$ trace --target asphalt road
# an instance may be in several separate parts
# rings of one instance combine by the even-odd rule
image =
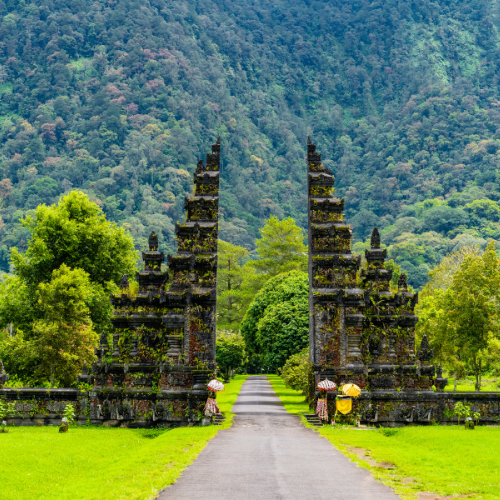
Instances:
[[[249,377],[244,384],[233,409],[236,416],[232,428],[220,431],[208,444],[193,464],[185,470],[177,482],[160,493],[158,500],[312,500],[396,500],[401,499],[387,487],[375,481],[368,471],[359,467],[339,452],[325,439],[301,424],[300,418],[287,413],[266,377]]]

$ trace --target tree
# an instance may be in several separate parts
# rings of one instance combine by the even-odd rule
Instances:
[[[240,367],[244,364],[246,358],[245,343],[241,333],[236,333],[229,330],[217,330],[216,351],[216,360],[226,380],[229,380],[231,371],[233,371]]]
[[[91,365],[95,358],[94,350],[97,346],[98,337],[93,328],[88,304],[92,304],[92,297],[95,292],[87,273],[80,269],[71,269],[64,264],[59,269],[54,271],[50,283],[41,283],[38,288],[38,300],[44,310],[44,319],[35,321],[33,328],[33,336],[32,347],[39,364],[34,374],[41,379],[49,379],[52,387],[56,381],[64,386],[71,385],[76,380],[76,376],[80,373],[84,363]]]
[[[307,248],[303,243],[303,233],[291,217],[280,221],[273,215],[260,230],[261,238],[256,240],[258,259],[250,260],[250,252],[243,247],[219,240],[218,248],[218,324],[220,328],[238,329],[249,306],[256,294],[269,279],[281,273],[295,269],[306,270],[307,264]]]
[[[244,317],[241,328],[249,354],[253,355],[259,358],[262,365],[269,370],[275,370],[284,365],[289,356],[298,352],[307,346],[309,341],[309,313],[308,302],[309,282],[307,273],[300,271],[291,271],[271,278],[257,294]]]
[[[37,299],[44,312],[43,318],[34,320],[31,334],[26,339],[22,331],[13,337],[4,340],[0,345],[7,367],[12,368],[16,375],[26,375],[37,385],[49,379],[51,388],[56,385],[73,386],[84,363],[91,365],[95,358],[94,351],[98,341],[98,337],[93,328],[88,304],[92,304],[95,291],[86,272],[80,269],[71,269],[64,264],[58,269],[53,271],[51,282],[38,284]]]
[[[2,327],[7,329],[12,330],[14,325],[19,329],[23,331],[29,330],[33,321],[33,312],[28,299],[28,289],[23,280],[16,276],[4,276],[4,280],[0,284],[0,323]]]
[[[26,252],[21,254],[16,247],[11,250],[15,276],[26,286],[29,305],[33,312],[34,318],[42,318],[44,314],[43,302],[37,301],[37,292],[40,284],[50,282],[54,271],[58,269],[64,264],[71,269],[81,269],[87,273],[95,292],[92,296],[92,302],[89,306],[91,318],[97,330],[105,329],[110,313],[109,294],[115,290],[123,274],[131,274],[135,267],[136,259],[132,237],[114,223],[108,222],[99,207],[82,192],[72,191],[61,199],[57,204],[49,206],[41,205],[37,207],[33,216],[29,215],[22,221],[22,225],[30,230],[31,235]],[[13,322],[14,317],[6,315],[2,319],[3,324]]]
[[[482,256],[475,258],[471,256],[466,257],[459,269],[454,275],[452,284],[445,294],[444,309],[447,330],[465,359],[471,364],[476,380],[475,385],[476,391],[480,391],[484,352],[487,348],[489,339],[493,335],[498,336],[500,305],[500,262],[495,253],[494,242],[490,242]]]
[[[266,222],[263,228],[259,230],[261,238],[256,240],[257,252],[259,258],[253,264],[256,270],[268,277],[272,277],[285,272],[293,270],[307,271],[307,256],[308,250],[303,241],[304,237],[303,230],[296,225],[294,220],[290,217],[279,220],[276,216],[271,216]]]
[[[309,359],[309,348],[305,348],[299,352],[289,357],[282,369],[281,372],[285,385],[295,390],[301,391],[303,394],[307,394],[310,386],[309,379],[312,369]]]
[[[218,291],[217,306],[217,320],[219,328],[230,329],[237,330],[250,303],[253,297],[252,288],[249,284],[249,278],[256,273],[254,268],[243,263],[245,259],[249,259],[249,252],[246,248],[223,241],[219,239],[218,246],[218,263],[217,286]]]
[[[457,375],[465,364],[474,373],[476,391],[480,390],[482,372],[490,345],[497,345],[495,340],[499,335],[500,303],[500,262],[495,253],[494,243],[490,242],[482,255],[474,248],[458,251],[451,255],[431,273],[433,278],[424,290],[422,300],[417,311],[421,318],[417,330],[419,334],[427,333],[436,354],[437,359],[447,364]]]

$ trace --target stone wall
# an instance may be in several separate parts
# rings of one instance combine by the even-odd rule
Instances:
[[[453,414],[455,404],[459,402],[469,405],[472,411],[480,413],[479,425],[500,425],[500,392],[431,392],[413,392],[401,391],[384,393],[370,392],[365,392],[353,401],[353,413],[346,416],[337,415],[337,421],[354,421],[359,417],[361,423],[371,425],[386,427],[399,427],[409,425],[430,425],[434,424],[457,425],[458,419]],[[335,396],[331,394],[328,400],[329,415],[335,415]]]

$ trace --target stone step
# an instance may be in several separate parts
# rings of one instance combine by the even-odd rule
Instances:
[[[323,426],[323,421],[316,416],[318,415],[312,414],[304,414],[304,416],[308,422],[310,424],[316,427],[320,427]]]
[[[212,421],[213,425],[221,425],[226,419],[226,417],[222,414],[218,414],[214,416]]]

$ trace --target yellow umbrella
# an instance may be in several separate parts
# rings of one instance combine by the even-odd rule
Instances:
[[[353,397],[357,397],[361,394],[361,390],[357,385],[353,384],[346,384],[342,386],[342,393],[345,395]]]

